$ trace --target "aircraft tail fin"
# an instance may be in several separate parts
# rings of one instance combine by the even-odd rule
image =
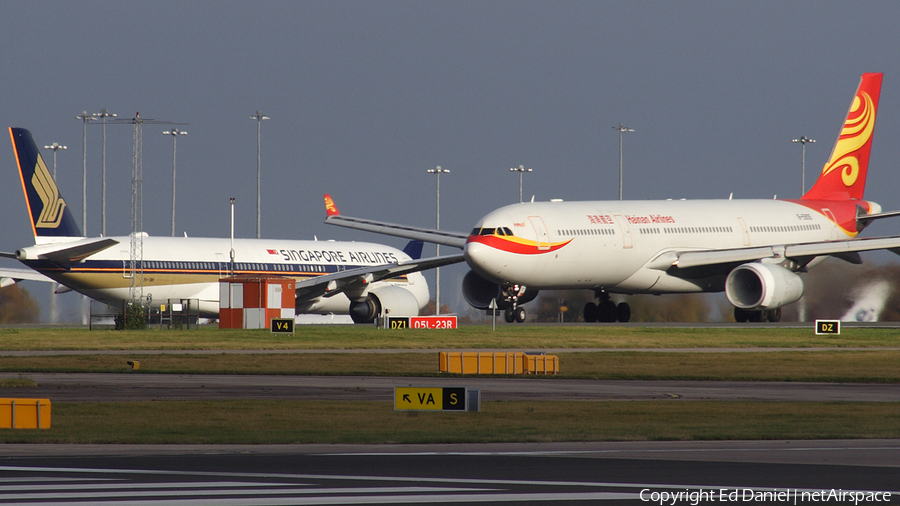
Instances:
[[[414,260],[419,260],[422,254],[424,242],[419,240],[412,240],[404,247],[403,251]]]
[[[865,186],[868,165],[883,74],[879,73],[864,73],[861,78],[860,83],[853,98],[844,123],[829,158],[816,182],[802,198],[806,200],[862,200]]]
[[[79,238],[83,237],[70,209],[60,193],[58,188],[43,159],[30,131],[26,129],[11,127],[10,132],[13,147],[17,161],[21,181],[36,243],[52,241],[57,238]]]
[[[332,198],[329,194],[324,194],[324,198],[326,210],[326,215],[328,216],[341,215],[335,204]]]

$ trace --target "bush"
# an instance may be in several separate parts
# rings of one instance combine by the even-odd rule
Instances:
[[[148,328],[142,306],[133,304],[127,304],[123,312],[116,315],[115,319],[115,330],[144,330]]]

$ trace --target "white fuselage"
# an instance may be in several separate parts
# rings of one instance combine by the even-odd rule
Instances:
[[[231,240],[215,238],[143,237],[138,243],[142,255],[133,275],[131,265],[131,237],[111,237],[119,243],[65,269],[44,260],[21,260],[27,265],[67,287],[100,301],[117,304],[129,299],[133,284],[139,286],[145,300],[162,301],[182,299],[199,300],[201,314],[215,316],[219,309],[219,279],[232,275],[286,276],[299,280],[364,267],[407,261],[411,258],[400,250],[379,244],[360,242],[234,239],[234,266],[231,262]],[[345,294],[330,297],[316,297],[297,301],[297,311],[301,313],[347,313],[350,302]],[[417,272],[391,279],[372,283],[370,289],[386,285],[400,286],[414,294],[421,310],[429,301],[428,285],[421,273]],[[27,257],[34,258],[41,252],[73,245],[68,240],[23,249]]]
[[[494,282],[523,284],[531,289],[556,289],[589,288],[621,293],[665,293],[719,291],[723,290],[724,274],[699,272],[692,276],[673,276],[656,264],[669,252],[727,249],[827,241],[847,238],[847,234],[822,212],[796,202],[773,200],[669,200],[651,201],[534,202],[510,205],[491,212],[477,223],[465,246],[465,259],[475,271]],[[507,228],[498,235],[496,228]]]

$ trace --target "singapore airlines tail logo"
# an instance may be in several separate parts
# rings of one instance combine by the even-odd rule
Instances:
[[[35,221],[35,228],[57,228],[61,223],[66,205],[65,201],[60,196],[59,191],[48,170],[42,158],[38,156],[33,176],[31,182],[43,205],[41,212]]]
[[[860,173],[860,163],[857,152],[871,140],[875,125],[876,107],[873,99],[867,92],[861,91],[854,99],[838,140],[833,150],[831,158],[825,166],[822,173],[823,177],[834,171],[839,170],[843,184],[847,187],[852,187],[856,182]]]

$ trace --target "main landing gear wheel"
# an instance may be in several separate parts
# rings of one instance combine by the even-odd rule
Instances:
[[[515,316],[512,309],[508,308],[504,311],[504,318],[507,323],[513,323],[515,320]]]
[[[768,310],[749,310],[735,307],[734,312],[735,321],[740,323],[747,322],[761,322],[766,321],[774,323],[780,321],[782,314],[781,307]]]
[[[590,302],[585,304],[583,313],[584,317],[584,321],[589,323],[597,321],[598,313],[598,308],[597,304],[593,302]]]
[[[598,291],[596,296],[600,299],[598,303],[590,302],[585,304],[583,314],[585,322],[603,322],[610,323],[618,321],[623,323],[630,321],[631,313],[630,307],[628,303],[624,302],[616,304],[611,300],[607,292]]]
[[[631,312],[629,304],[623,302],[616,305],[616,318],[618,322],[624,323],[630,321]]]
[[[597,321],[611,323],[616,321],[617,314],[616,307],[615,303],[610,300],[602,301],[598,306]]]

